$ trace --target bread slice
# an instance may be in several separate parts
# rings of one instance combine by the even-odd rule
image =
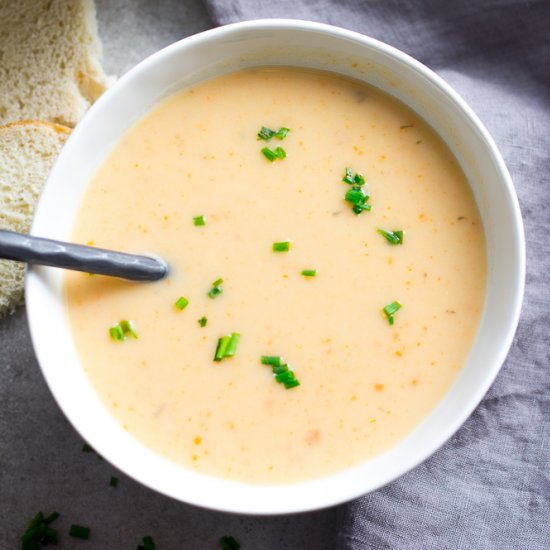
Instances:
[[[107,79],[100,65],[101,44],[98,36],[94,0],[0,0],[0,124],[23,119],[39,119],[74,126],[90,106],[107,87]]]
[[[57,156],[70,132],[70,128],[56,124],[40,121],[21,121],[0,127],[0,229],[27,233],[30,228],[35,206],[47,176]],[[23,303],[24,264],[6,260],[0,260],[0,318],[14,311],[15,307]]]

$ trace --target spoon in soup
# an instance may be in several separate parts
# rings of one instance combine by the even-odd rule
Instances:
[[[168,266],[162,259],[152,256],[130,254],[88,246],[42,238],[5,230],[0,230],[0,259],[5,259],[91,273],[118,277],[134,281],[156,281],[165,277],[168,273]]]

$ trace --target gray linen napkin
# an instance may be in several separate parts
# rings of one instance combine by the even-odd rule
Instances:
[[[354,30],[396,46],[434,69],[464,97],[491,132],[505,159],[519,195],[526,231],[528,259],[526,295],[520,325],[507,361],[485,399],[457,434],[429,460],[398,480],[339,509],[335,547],[342,549],[405,549],[409,550],[476,549],[550,549],[550,540],[550,236],[550,1],[495,0],[480,2],[442,2],[435,0],[204,0],[216,24],[268,17],[288,17],[325,22]]]

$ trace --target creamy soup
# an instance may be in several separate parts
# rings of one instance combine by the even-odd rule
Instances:
[[[83,367],[106,407],[125,430],[166,458],[202,473],[255,483],[287,483],[332,474],[367,460],[399,442],[439,403],[462,367],[475,335],[484,300],[486,260],[483,226],[467,181],[449,150],[419,116],[385,94],[356,82],[324,73],[282,69],[256,69],[234,73],[208,81],[170,97],[144,116],[115,146],[91,182],[80,211],[74,234],[75,241],[132,252],[155,252],[170,263],[170,276],[161,282],[142,284],[83,274],[66,275],[67,309]],[[219,338],[237,333],[228,356],[218,347]],[[275,356],[275,366],[261,363],[262,356]],[[121,320],[132,321],[137,338],[132,335]],[[279,383],[273,372],[288,370]],[[347,167],[352,184],[343,181]]]

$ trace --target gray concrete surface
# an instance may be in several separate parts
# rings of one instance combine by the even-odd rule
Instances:
[[[55,524],[60,533],[59,550],[135,550],[144,535],[152,535],[159,550],[216,550],[220,535],[232,534],[240,541],[243,550],[327,550],[333,548],[334,510],[284,517],[257,517],[217,513],[180,503],[155,493],[123,475],[107,462],[81,450],[83,441],[64,417],[46,386],[33,352],[23,307],[12,316],[0,322],[0,550],[16,550],[27,521],[39,510],[46,512],[58,511],[62,514]],[[120,76],[145,56],[174,41],[213,26],[209,16],[198,0],[96,0],[100,32],[104,46],[104,64],[107,71]],[[68,538],[67,532],[71,522],[91,526],[91,537],[87,542]],[[108,487],[112,474],[120,478],[118,488]]]

